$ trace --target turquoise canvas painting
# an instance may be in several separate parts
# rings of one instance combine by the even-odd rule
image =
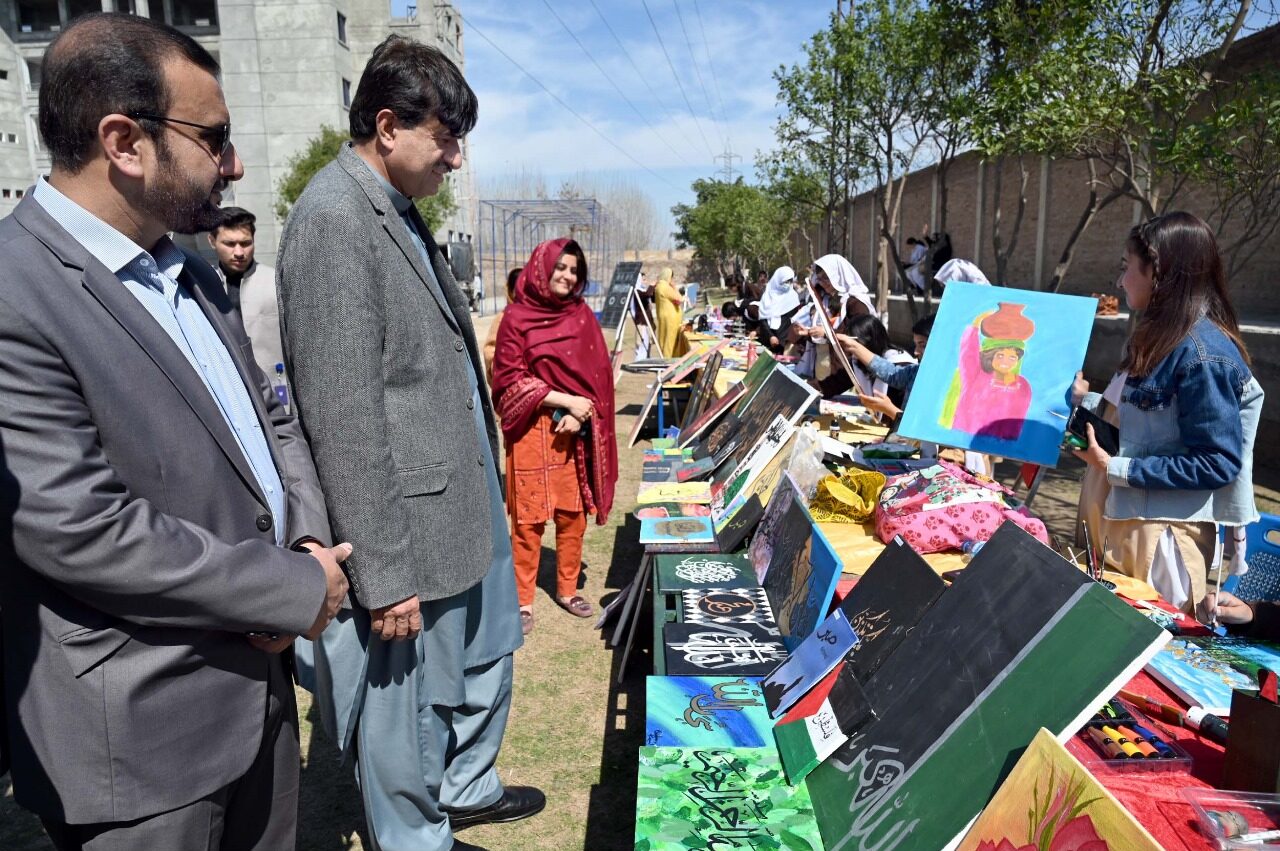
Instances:
[[[1076,372],[1082,367],[1096,309],[1097,299],[953,281],[946,289],[898,431],[902,436],[1047,466],[1056,466],[1070,408],[1069,394]]]
[[[773,747],[772,723],[766,710],[760,679],[756,677],[673,677],[651,676],[646,679],[646,746],[720,747]]]

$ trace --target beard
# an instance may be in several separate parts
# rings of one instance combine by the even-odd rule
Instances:
[[[144,192],[142,203],[146,212],[163,223],[172,232],[189,235],[212,230],[220,224],[222,214],[219,206],[213,203],[210,197],[214,191],[224,192],[228,183],[220,178],[213,187],[201,186],[179,171],[176,163],[166,147],[160,147],[158,151],[158,170],[155,181],[148,186]]]

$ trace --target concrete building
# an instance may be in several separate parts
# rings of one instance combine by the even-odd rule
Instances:
[[[274,262],[281,223],[275,218],[276,188],[292,160],[326,124],[346,132],[350,102],[372,49],[392,32],[437,46],[465,71],[461,20],[449,2],[435,2],[420,15],[412,4],[404,17],[393,17],[389,0],[0,0],[0,187],[0,214],[7,212],[38,174],[47,174],[50,164],[34,126],[41,56],[52,38],[77,16],[94,11],[122,11],[162,20],[193,36],[220,61],[236,146],[246,171],[224,202],[248,209],[258,215],[258,256],[266,263]],[[458,209],[436,234],[439,243],[470,242],[476,230],[477,204],[467,147],[464,141],[464,166],[450,178]]]

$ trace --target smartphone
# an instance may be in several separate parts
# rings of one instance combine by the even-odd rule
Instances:
[[[1067,424],[1067,431],[1082,442],[1079,448],[1086,448],[1088,444],[1088,434],[1085,425],[1092,425],[1096,441],[1100,448],[1109,455],[1116,455],[1119,450],[1119,432],[1117,428],[1083,407],[1076,406],[1072,411]],[[1074,446],[1076,441],[1070,441]]]

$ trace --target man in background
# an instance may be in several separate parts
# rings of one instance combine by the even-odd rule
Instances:
[[[233,309],[240,319],[252,345],[255,361],[272,384],[287,384],[281,340],[274,268],[255,261],[255,215],[241,207],[223,207],[219,224],[207,237],[218,258],[217,271],[224,285]]]

